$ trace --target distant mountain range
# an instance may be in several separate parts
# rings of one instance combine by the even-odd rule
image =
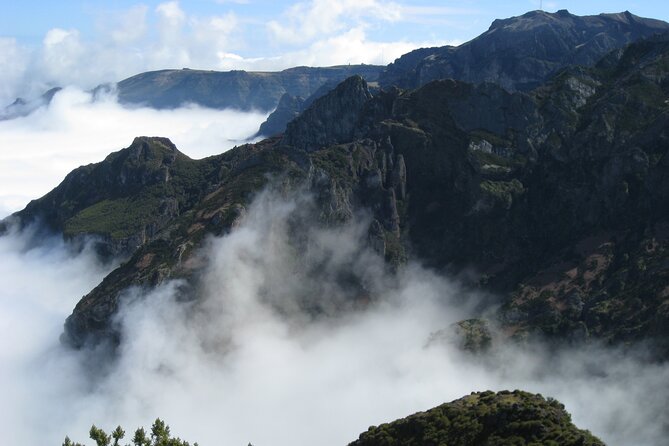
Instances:
[[[384,67],[369,65],[348,65],[323,68],[300,67],[292,68],[278,72],[251,72],[239,71],[221,72],[184,69],[180,70],[164,70],[139,74],[120,82],[115,86],[119,100],[122,104],[145,105],[155,108],[175,108],[187,102],[217,109],[230,108],[246,111],[250,110],[269,111],[275,109],[280,99],[285,93],[295,96],[308,97],[326,83],[336,84],[353,75],[361,75],[370,82],[376,82]]]
[[[102,341],[120,342],[113,320],[128,286],[153,287],[173,277],[185,280],[183,293],[197,295],[200,262],[190,261],[208,234],[226,234],[240,221],[254,196],[274,180],[286,194],[309,190],[315,198],[317,224],[332,228],[349,221],[362,209],[370,216],[365,242],[385,260],[390,271],[399,270],[408,259],[416,259],[436,269],[456,273],[467,271],[471,289],[491,291],[501,298],[480,309],[479,317],[445,328],[456,333],[465,349],[482,352],[496,343],[545,338],[556,344],[600,342],[618,346],[648,346],[655,360],[669,359],[669,32],[669,24],[622,13],[579,18],[563,11],[553,14],[538,11],[494,23],[486,33],[461,46],[417,50],[398,59],[383,72],[377,67],[350,67],[369,71],[317,91],[339,76],[350,75],[349,68],[288,70],[279,75],[237,72],[220,74],[191,71],[169,71],[143,74],[118,84],[121,101],[162,107],[209,95],[210,105],[236,102],[242,108],[279,106],[271,124],[273,133],[289,121],[277,136],[201,160],[188,159],[166,138],[137,137],[129,147],[111,154],[103,162],[74,169],[57,188],[9,218],[23,226],[38,220],[71,240],[95,234],[101,255],[125,255],[128,259],[79,302],[65,325],[64,342],[74,347]],[[406,427],[422,421],[416,417],[364,433],[356,444],[424,444],[419,430]],[[341,266],[353,299],[368,299],[354,265]],[[483,395],[439,409],[445,413],[472,407]],[[601,444],[592,436],[572,431],[573,444]],[[310,311],[318,311],[320,294],[309,295]],[[506,398],[544,403],[525,394]],[[442,419],[432,410],[426,419]]]

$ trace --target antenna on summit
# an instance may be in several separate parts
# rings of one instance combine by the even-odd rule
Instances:
[[[540,0],[540,10],[543,11],[543,0]]]

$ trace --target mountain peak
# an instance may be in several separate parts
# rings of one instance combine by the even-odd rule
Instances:
[[[170,139],[163,137],[153,137],[141,136],[135,138],[130,146],[126,150],[129,160],[148,162],[146,161],[157,160],[162,161],[166,159],[173,159],[178,156],[187,157],[177,149]]]
[[[472,83],[493,82],[510,91],[531,91],[568,65],[592,66],[610,51],[621,48],[635,41],[668,31],[669,24],[660,20],[649,19],[636,16],[627,11],[614,14],[603,14],[591,16],[577,16],[564,9],[553,13],[535,9],[519,16],[495,20],[487,31],[474,39],[457,47],[445,47],[416,51],[403,56],[390,65],[380,78],[381,85],[394,84],[404,88],[416,88],[436,79],[450,78]]]

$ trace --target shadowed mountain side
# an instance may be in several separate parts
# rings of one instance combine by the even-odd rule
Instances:
[[[564,10],[553,13],[533,11],[517,17],[494,21],[487,32],[468,42],[456,47],[450,46],[420,49],[406,54],[390,64],[379,80],[382,86],[396,85],[405,88],[416,88],[433,80],[449,78],[475,83],[493,82],[510,91],[529,91],[547,80],[559,70],[569,65],[591,66],[608,52],[654,34],[669,31],[669,24],[663,21],[638,17],[628,12],[590,16],[575,16]]]

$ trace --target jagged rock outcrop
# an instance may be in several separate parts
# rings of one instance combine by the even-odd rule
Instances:
[[[538,86],[562,69],[569,65],[591,66],[610,51],[654,34],[669,31],[669,24],[662,21],[638,17],[628,12],[593,16],[575,16],[564,9],[555,13],[532,11],[518,17],[494,21],[487,32],[468,42],[456,47],[450,46],[417,50],[401,57],[391,64],[381,76],[380,83],[384,86],[395,85],[405,88],[416,88],[436,79],[451,78],[473,83],[493,82],[510,91],[528,91]]]
[[[364,79],[359,76],[353,76],[338,85],[333,94],[329,94],[315,101],[310,108],[299,117],[290,123],[282,140],[283,144],[293,146],[302,150],[311,151],[324,147],[353,139],[356,132],[361,133],[359,129],[365,108],[372,96]]]
[[[603,442],[587,431],[578,429],[572,422],[569,414],[563,405],[554,399],[517,390],[512,392],[478,392],[446,404],[389,423],[371,427],[348,446],[398,446],[431,445],[468,446],[512,444],[516,445],[555,444],[566,446],[604,446]]]
[[[284,131],[286,124],[294,119],[305,109],[304,105],[306,101],[300,97],[291,96],[290,94],[286,93],[281,98],[276,108],[268,117],[266,121],[261,124],[257,135],[272,136],[282,133]]]

